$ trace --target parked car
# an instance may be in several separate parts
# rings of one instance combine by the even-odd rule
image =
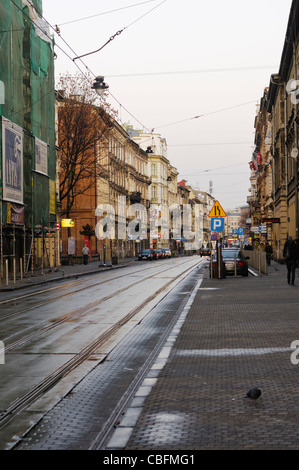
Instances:
[[[156,259],[164,259],[164,257],[165,257],[163,252],[162,249],[156,249],[154,250],[155,252]]]
[[[143,249],[138,255],[138,260],[151,260],[155,259],[155,251],[152,249]]]
[[[235,275],[235,255],[236,257],[236,261],[237,275],[248,276],[248,263],[247,261],[248,257],[244,257],[240,251],[235,249],[228,248],[224,248],[226,249],[222,249],[222,258],[224,266],[224,275]],[[216,271],[217,267],[217,251],[213,257],[212,263],[213,269],[213,277],[218,273]]]
[[[164,254],[165,258],[170,258],[171,256],[171,250],[168,248],[163,248],[162,250]]]
[[[200,252],[200,256],[211,256],[211,251],[210,249],[205,247],[206,248],[202,247],[204,248],[201,248]]]

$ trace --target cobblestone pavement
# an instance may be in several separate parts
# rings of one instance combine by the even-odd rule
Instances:
[[[285,266],[272,263],[267,276],[243,278],[209,279],[206,275],[166,364],[159,376],[157,383],[144,403],[139,419],[126,446],[126,450],[153,449],[181,450],[222,449],[299,449],[299,395],[298,388],[299,366],[291,363],[291,343],[299,338],[299,287],[287,285]],[[261,399],[253,403],[244,397],[251,386],[259,386],[262,391]]]

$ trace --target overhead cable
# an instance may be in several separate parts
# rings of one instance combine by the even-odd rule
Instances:
[[[98,49],[94,51],[75,57],[73,60],[74,61],[83,57],[84,57],[97,53],[103,49],[105,47],[125,30],[127,29],[138,21],[140,20],[149,14],[160,6],[168,0],[163,0],[163,1],[147,12],[132,22],[121,30],[117,31],[114,35],[110,37],[108,41],[102,46]]]
[[[150,3],[158,0],[148,0],[146,1],[124,7],[119,8],[112,10],[96,14],[88,16],[89,17],[84,17],[69,21],[67,22],[61,23],[60,22],[58,26],[62,26],[90,19],[119,11],[148,3]]]

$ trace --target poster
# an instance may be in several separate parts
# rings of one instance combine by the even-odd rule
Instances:
[[[2,123],[2,129],[3,175],[3,199],[12,202],[23,204],[23,129],[8,120],[3,118]]]
[[[48,175],[48,147],[47,143],[44,142],[37,138],[35,138],[35,171],[36,171],[45,175]]]
[[[25,206],[18,205],[16,204],[8,203],[7,206],[7,221],[6,219],[7,224],[11,224],[23,226],[25,225]]]
[[[75,238],[73,237],[69,237],[68,240],[68,255],[75,255]]]

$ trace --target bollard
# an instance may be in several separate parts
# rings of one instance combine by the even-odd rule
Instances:
[[[22,284],[23,280],[23,261],[21,257],[20,259],[20,281]]]
[[[258,256],[258,264],[259,276],[261,276],[261,254],[259,251]]]
[[[210,264],[210,269],[211,275],[211,279],[213,279],[213,256],[211,251]]]
[[[234,253],[234,276],[237,277],[237,270],[236,257],[236,253]]]
[[[13,262],[13,284],[16,285],[16,260],[14,257]]]
[[[10,285],[9,284],[8,271],[8,260],[5,261],[6,271],[6,286]]]

